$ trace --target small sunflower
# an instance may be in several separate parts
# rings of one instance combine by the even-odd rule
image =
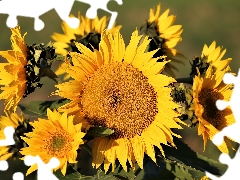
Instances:
[[[194,77],[193,88],[193,103],[191,109],[193,109],[198,121],[198,134],[203,136],[204,144],[204,149],[205,151],[206,144],[208,139],[212,140],[213,137],[225,127],[235,123],[234,117],[230,107],[228,107],[222,111],[218,109],[216,105],[216,101],[220,99],[224,100],[229,101],[232,93],[232,85],[227,83],[227,85],[222,82],[224,74],[227,72],[225,71],[220,71],[216,74],[212,74],[211,65],[206,73],[206,75],[202,78],[198,70],[198,75]],[[224,142],[218,147],[220,151],[224,153],[228,153],[228,146],[232,147],[228,138],[225,138]]]
[[[213,73],[218,73],[219,71],[226,70],[230,72],[231,70],[229,65],[232,60],[232,58],[222,59],[226,52],[226,49],[222,49],[224,48],[219,46],[217,48],[216,45],[216,41],[213,41],[209,47],[205,44],[202,51],[201,57],[196,57],[193,59],[193,63],[191,64],[192,68],[191,76],[197,75],[197,71],[196,68],[200,69],[199,70],[200,74],[204,76],[204,74],[207,70],[210,65],[212,66],[212,69]]]
[[[72,163],[76,163],[77,151],[80,145],[84,143],[82,139],[86,133],[81,132],[81,127],[82,127],[81,123],[74,125],[73,122],[73,116],[69,116],[65,113],[61,114],[55,110],[52,112],[49,108],[47,111],[48,120],[39,118],[38,120],[30,123],[33,127],[33,131],[25,134],[26,137],[21,138],[27,143],[29,147],[23,148],[21,149],[20,153],[25,156],[30,155],[34,156],[39,155],[43,161],[43,162],[48,163],[51,158],[54,157],[58,158],[61,164],[53,170],[61,169],[62,174],[65,175],[67,167],[67,162]],[[36,164],[28,168],[27,175],[36,170],[38,165]]]
[[[6,138],[4,132],[5,127],[12,126],[15,130],[14,136],[13,136],[15,143],[14,145],[4,146],[0,147],[0,160],[6,160],[11,157],[17,157],[21,154],[19,154],[19,150],[26,145],[20,138],[23,134],[24,133],[31,131],[31,127],[28,122],[28,120],[25,120],[23,116],[24,115],[19,115],[15,113],[12,113],[8,116],[0,116],[0,139],[2,140]]]
[[[4,110],[5,112],[11,110],[9,109],[13,109],[15,112],[18,104],[25,94],[26,88],[27,88],[26,71],[24,67],[25,66],[27,65],[27,46],[24,40],[24,38],[26,34],[22,37],[20,30],[20,29],[19,25],[18,27],[11,29],[12,33],[11,38],[12,46],[12,50],[4,51],[0,51],[0,55],[5,58],[8,62],[9,63],[0,63],[0,85],[1,85],[5,86],[0,88],[3,92],[0,95],[0,99],[5,99],[5,105]]]
[[[176,19],[176,16],[172,15],[168,16],[170,9],[168,9],[161,15],[160,16],[161,5],[159,4],[155,13],[153,8],[150,9],[149,18],[147,22],[144,26],[141,27],[141,34],[146,34],[152,38],[152,42],[151,40],[149,50],[156,50],[154,49],[160,48],[154,55],[154,57],[159,57],[165,55],[167,56],[167,60],[171,60],[172,62],[167,64],[164,70],[169,74],[173,76],[174,78],[174,73],[171,69],[179,70],[171,63],[173,62],[180,63],[184,64],[183,63],[182,61],[176,59],[175,57],[179,56],[180,57],[185,57],[175,49],[175,46],[182,40],[181,35],[183,31],[182,26],[183,25],[173,25]]]
[[[117,158],[127,172],[127,160],[133,168],[136,161],[142,169],[143,167],[144,152],[156,162],[154,148],[154,146],[158,147],[164,156],[164,151],[159,143],[175,146],[173,140],[173,136],[180,137],[172,132],[170,128],[183,128],[177,123],[181,121],[177,118],[179,115],[174,109],[180,106],[173,102],[170,94],[172,89],[167,86],[176,80],[161,73],[167,61],[156,63],[157,58],[151,58],[157,50],[144,53],[150,41],[146,36],[138,47],[138,45],[142,36],[138,36],[138,30],[133,32],[129,45],[126,48],[122,37],[118,30],[114,34],[104,30],[99,47],[99,51],[95,49],[93,52],[82,44],[76,43],[77,48],[83,53],[81,54],[74,52],[70,53],[74,66],[67,62],[67,67],[63,66],[65,72],[69,73],[74,80],[57,85],[58,90],[52,94],[61,96],[71,100],[71,102],[61,107],[59,111],[67,112],[71,114],[76,114],[80,115],[81,121],[90,126],[100,126],[112,129],[114,133],[107,137],[95,137],[93,143],[93,164],[97,169],[103,162],[105,171],[107,171],[112,163],[112,169]]]

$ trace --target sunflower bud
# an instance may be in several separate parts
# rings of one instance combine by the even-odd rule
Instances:
[[[53,79],[56,83],[57,81],[57,77],[54,72],[50,69],[52,64],[57,56],[56,56],[55,52],[55,48],[52,45],[50,41],[47,45],[42,44],[44,43],[38,44],[34,44],[30,46],[28,46],[27,57],[27,65],[25,66],[26,72],[27,88],[23,97],[25,97],[29,94],[33,92],[37,88],[41,88],[42,84],[40,83],[40,79],[45,76],[47,76],[51,79]]]
[[[204,76],[205,73],[209,66],[209,63],[207,63],[207,59],[206,58],[202,58],[198,57],[195,56],[192,61],[191,63],[190,61],[191,67],[191,71],[190,76],[192,76],[192,77],[196,75],[197,75],[197,68],[198,68],[201,75]]]
[[[195,116],[194,115],[194,111],[188,109],[190,108],[192,104],[193,96],[192,88],[189,86],[185,85],[182,83],[179,84],[181,85],[177,85],[175,84],[172,88],[171,96],[172,96],[174,102],[175,102],[182,106],[178,108],[175,110],[181,114],[181,115],[179,118],[182,120],[190,120],[192,121]]]
[[[149,44],[148,49],[148,51],[152,51],[158,49],[159,47],[159,50],[154,54],[153,58],[159,57],[165,55],[167,55],[166,54],[163,49],[163,45],[165,41],[164,38],[161,38],[159,33],[158,30],[156,22],[155,21],[150,23],[148,22],[147,22],[140,27],[140,34],[145,36],[142,37],[148,36],[150,40],[151,39],[152,39]],[[161,59],[157,61],[160,62],[162,62]]]
[[[101,34],[98,33],[94,31],[93,31],[89,33],[84,36],[78,35],[75,34],[76,38],[76,40],[71,40],[70,45],[69,43],[70,52],[76,52],[81,53],[76,46],[75,43],[76,42],[80,43],[87,47],[93,51],[95,50],[93,49],[99,49],[99,45],[101,38]]]

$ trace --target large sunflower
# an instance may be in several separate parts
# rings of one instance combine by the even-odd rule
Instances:
[[[191,108],[195,113],[198,120],[198,134],[203,136],[204,144],[204,151],[208,139],[212,140],[215,134],[216,134],[220,131],[225,127],[236,122],[230,107],[228,107],[222,111],[218,109],[216,105],[216,101],[220,99],[224,100],[229,101],[231,96],[232,90],[232,84],[226,84],[222,83],[223,77],[227,70],[220,71],[216,74],[213,74],[210,66],[207,71],[204,77],[202,78],[198,70],[198,75],[194,77],[193,88],[193,104]],[[231,146],[229,139],[225,138],[224,142],[218,147],[220,151],[224,153],[228,153],[228,149],[227,145]]]
[[[58,158],[61,164],[53,170],[61,169],[62,174],[65,175],[67,167],[67,162],[72,163],[76,163],[77,151],[80,145],[84,143],[82,139],[85,134],[81,130],[82,124],[80,123],[76,125],[73,124],[73,116],[69,116],[65,113],[61,114],[55,110],[52,112],[49,108],[47,111],[48,120],[39,118],[38,120],[30,123],[33,127],[33,132],[25,133],[26,137],[21,138],[30,146],[21,149],[20,153],[25,156],[30,155],[36,156],[39,155],[43,162],[48,163],[51,158],[54,157]],[[36,170],[37,168],[37,164],[30,166],[27,172],[27,175]]]
[[[68,67],[63,66],[64,70],[75,79],[55,86],[59,89],[52,94],[71,99],[71,102],[61,107],[58,111],[63,111],[74,114],[79,114],[81,121],[91,126],[103,126],[114,130],[114,133],[107,137],[95,137],[93,144],[93,166],[98,167],[103,163],[106,172],[109,168],[111,163],[113,168],[117,158],[125,170],[127,170],[127,160],[133,168],[136,161],[142,169],[144,152],[156,162],[154,148],[156,146],[164,153],[160,143],[175,146],[172,135],[180,137],[172,132],[171,128],[182,128],[178,123],[180,120],[176,118],[180,115],[174,109],[179,106],[170,98],[171,88],[166,87],[171,83],[176,81],[173,78],[160,74],[163,70],[167,61],[156,63],[157,58],[152,58],[156,51],[144,53],[149,43],[148,37],[144,38],[143,42],[138,46],[140,40],[143,36],[138,36],[138,30],[133,32],[129,45],[126,48],[122,37],[118,30],[114,35],[108,31],[103,31],[99,51],[95,49],[93,52],[82,44],[76,43],[76,45],[82,54],[74,52],[70,53],[74,66],[68,63]]]
[[[176,19],[176,16],[172,15],[168,16],[170,9],[167,9],[164,13],[160,15],[161,6],[160,3],[157,7],[155,14],[153,8],[150,9],[149,18],[146,25],[149,30],[147,34],[148,35],[152,38],[153,38],[151,42],[150,43],[150,50],[154,50],[158,48],[160,48],[153,57],[157,57],[165,55],[167,56],[167,60],[171,60],[171,63],[166,64],[166,68],[164,70],[169,74],[173,76],[174,76],[174,71],[173,73],[172,69],[179,70],[172,64],[173,62],[180,63],[184,64],[183,63],[182,61],[176,59],[175,57],[179,56],[180,57],[185,57],[175,49],[175,46],[182,40],[181,35],[183,31],[182,26],[183,25],[173,25]]]
[[[18,135],[24,135],[21,133],[24,132],[26,132],[27,125],[25,120],[24,119],[23,115],[20,115],[20,116],[15,113],[12,113],[8,116],[0,116],[0,140],[2,140],[6,138],[4,133],[4,129],[9,126],[11,126],[16,130],[14,131],[18,130],[19,131],[15,132],[13,137],[15,141],[15,144],[13,145],[4,146],[0,146],[0,160],[6,160],[11,157],[17,155],[20,149],[20,147],[23,147],[23,143],[17,138],[21,137]],[[22,132],[20,132],[21,130]],[[23,127],[24,126],[26,127]]]
[[[0,95],[0,99],[5,99],[5,104],[4,111],[10,111],[11,108],[14,111],[16,111],[17,106],[20,101],[23,97],[25,93],[27,87],[26,80],[26,71],[24,67],[25,66],[27,65],[27,46],[24,40],[24,38],[26,34],[22,37],[20,30],[20,29],[19,25],[18,27],[11,29],[12,33],[11,38],[12,46],[12,50],[4,51],[0,51],[0,55],[5,58],[8,62],[9,63],[0,63],[0,85],[5,86],[0,88],[3,92]]]

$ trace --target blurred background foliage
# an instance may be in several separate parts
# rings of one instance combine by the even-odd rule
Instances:
[[[185,60],[185,65],[179,65],[179,71],[176,78],[189,76],[190,71],[190,66],[189,61],[195,56],[200,56],[204,44],[210,45],[215,39],[218,46],[224,46],[227,50],[225,58],[231,57],[233,60],[231,64],[232,71],[237,73],[240,63],[240,40],[239,36],[240,32],[240,2],[237,0],[225,1],[227,0],[186,0],[182,1],[178,0],[123,0],[123,5],[119,6],[116,2],[112,1],[108,2],[108,8],[118,12],[117,25],[122,25],[121,32],[126,44],[128,44],[131,34],[137,27],[139,28],[148,18],[150,8],[155,7],[161,2],[161,13],[170,7],[170,14],[177,15],[176,24],[181,24],[184,30],[182,34],[183,40],[175,47],[189,59]],[[34,18],[18,17],[19,24],[23,35],[27,31],[26,41],[28,45],[36,43],[47,43],[52,40],[50,36],[55,32],[62,33],[61,24],[61,20],[55,10],[52,10],[39,17],[44,21],[45,25],[44,29],[38,32],[34,30],[33,26],[34,22]],[[189,145],[194,150],[217,161],[220,153],[218,149],[209,141],[205,152],[203,152],[203,145],[202,138],[197,136],[197,130],[185,128],[185,130],[179,130],[183,137],[183,141]],[[56,99],[56,97],[47,97],[55,89],[53,80],[43,78],[41,82],[45,84],[43,88],[30,95],[21,102],[26,102],[34,100],[47,100]],[[6,50],[11,49],[10,37],[11,33],[10,29],[6,25],[6,20],[9,15],[0,14],[0,50]],[[24,172],[22,162],[11,162],[10,169],[5,172],[0,172],[1,179],[5,177],[12,177],[5,174],[12,174],[11,172],[21,171]],[[75,1],[71,13],[76,16],[78,11],[85,14],[90,5]],[[93,171],[88,171],[87,167],[91,166],[91,160],[86,152],[82,154],[83,166],[82,172],[89,176]],[[98,17],[107,16],[111,16],[106,11],[98,10]],[[3,101],[0,101],[0,114],[3,115]],[[58,64],[54,63],[53,70],[56,70]],[[0,57],[0,63],[6,61]],[[32,177],[28,177],[27,179],[32,179]]]

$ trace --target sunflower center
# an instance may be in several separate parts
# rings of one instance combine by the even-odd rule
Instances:
[[[153,121],[158,111],[157,106],[157,95],[152,86],[148,82],[147,77],[143,75],[141,71],[126,63],[123,62],[115,63],[104,65],[95,72],[88,80],[83,92],[81,104],[87,120],[93,125],[106,127],[114,130],[114,132],[111,136],[111,138],[131,138],[138,134],[139,136]]]
[[[220,130],[224,117],[224,111],[220,111],[217,107],[216,105],[216,101],[219,99],[223,99],[222,95],[218,92],[216,92],[211,89],[202,89],[199,94],[199,101],[202,106],[203,106],[204,110],[202,117],[211,124],[217,129]]]
[[[63,130],[58,130],[60,131],[53,132],[47,140],[45,140],[46,144],[45,146],[44,146],[48,153],[50,155],[58,157],[62,157],[64,156],[71,150],[72,146],[71,144],[72,138],[67,132]]]

